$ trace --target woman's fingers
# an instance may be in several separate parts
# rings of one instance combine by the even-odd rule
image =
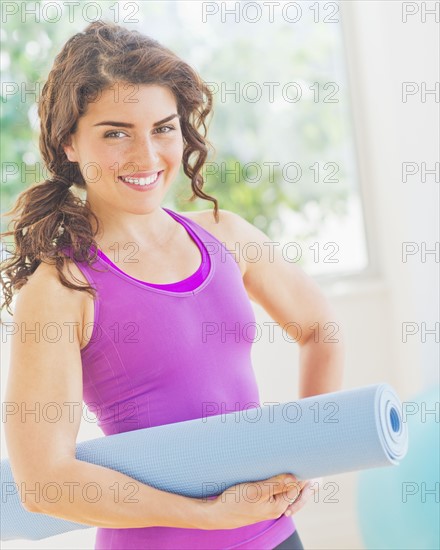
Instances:
[[[305,504],[308,498],[309,486],[307,482],[304,487],[301,491],[299,495],[287,508],[284,513],[288,516],[297,513]]]
[[[301,492],[308,482],[307,480],[298,480],[296,481],[288,484],[288,486],[285,492],[286,498],[288,501],[293,502],[300,496]]]
[[[318,489],[322,482],[322,478],[316,478],[302,482],[302,486],[300,492],[295,499],[287,508],[284,515],[291,515],[296,513],[305,506],[312,493]]]

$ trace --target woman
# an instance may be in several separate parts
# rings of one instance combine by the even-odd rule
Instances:
[[[295,320],[302,328],[301,337],[291,329],[301,348],[300,397],[339,390],[342,376],[342,346],[316,341],[312,326],[336,318],[319,289],[301,270],[285,262],[278,251],[271,258],[268,237],[236,213],[218,209],[217,200],[203,193],[201,171],[207,156],[206,119],[212,109],[212,94],[194,70],[167,48],[137,32],[99,21],[69,39],[55,60],[39,102],[41,155],[52,178],[21,193],[13,212],[19,213],[13,233],[17,248],[4,267],[7,278],[2,279],[7,307],[18,289],[14,318],[18,327],[54,325],[62,330],[58,339],[13,336],[6,400],[24,404],[28,410],[40,403],[83,403],[96,410],[99,425],[106,435],[203,417],[204,404],[225,405],[228,411],[260,401],[250,358],[252,339],[248,324],[255,321],[249,298],[262,305],[280,326]],[[5,429],[12,471],[18,485],[56,483],[62,488],[72,479],[80,489],[94,481],[102,490],[97,504],[79,489],[74,495],[66,489],[55,503],[31,494],[21,501],[27,509],[98,527],[95,548],[229,548],[242,549],[303,548],[291,516],[305,504],[311,483],[283,473],[260,483],[257,499],[252,494],[256,483],[236,485],[250,498],[236,498],[230,490],[210,499],[195,499],[154,489],[114,470],[75,460],[75,448],[82,407],[69,407],[56,423],[11,417]],[[182,164],[195,196],[214,202],[214,217],[209,210],[182,214],[160,207]],[[256,263],[231,254],[250,242],[259,245],[262,259]],[[69,189],[73,185],[87,194],[84,202]],[[230,337],[230,326],[239,331]]]

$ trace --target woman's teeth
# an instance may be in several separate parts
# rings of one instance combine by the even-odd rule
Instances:
[[[119,177],[125,182],[133,184],[142,186],[149,185],[153,183],[157,180],[159,173],[156,173],[156,174],[147,178],[139,178]]]

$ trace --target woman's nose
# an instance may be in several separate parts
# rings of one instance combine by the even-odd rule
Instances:
[[[137,160],[142,166],[150,166],[153,168],[155,167],[159,159],[159,153],[157,145],[148,135],[136,141],[133,147],[133,158]]]

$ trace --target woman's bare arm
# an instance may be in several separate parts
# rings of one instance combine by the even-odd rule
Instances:
[[[82,367],[80,349],[83,323],[81,293],[67,288],[60,283],[54,266],[41,264],[18,294],[13,318],[15,333],[11,338],[11,358],[5,400],[9,412],[5,420],[5,436],[13,475],[20,492],[21,501],[26,510],[47,514],[75,522],[106,528],[132,528],[162,526],[205,529],[213,522],[209,519],[212,501],[191,498],[159,490],[111,469],[77,460],[75,456],[76,442],[82,414]]]
[[[343,381],[345,355],[344,332],[335,310],[317,283],[301,268],[289,259],[288,253],[281,253],[279,242],[273,241],[262,231],[237,214],[229,211],[222,211],[222,216],[225,221],[225,233],[231,243],[239,242],[242,252],[250,242],[258,250],[258,260],[246,261],[243,282],[249,298],[261,306],[269,315],[300,347],[299,398],[341,390]]]

